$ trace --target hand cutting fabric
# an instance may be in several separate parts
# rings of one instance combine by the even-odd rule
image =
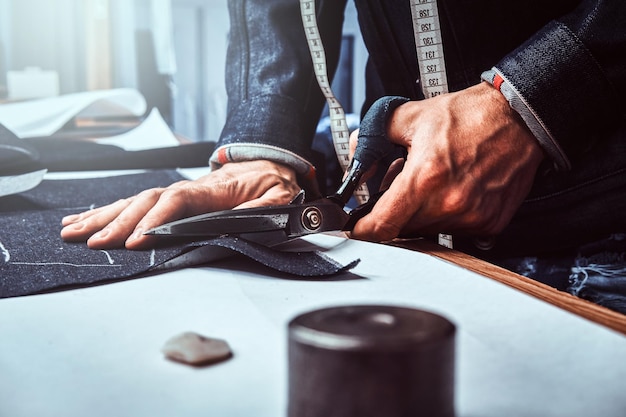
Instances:
[[[301,190],[297,184],[294,171],[286,166],[267,161],[251,161],[249,162],[231,163],[195,181],[182,181],[165,188],[149,189],[135,196],[98,208],[83,213],[65,217],[62,222],[64,227],[61,233],[62,239],[70,241],[87,241],[89,248],[100,249],[125,246],[130,249],[141,249],[150,245],[152,237],[142,235],[147,230],[170,221],[210,211],[287,203]]]
[[[356,223],[352,235],[358,238],[377,241],[391,240],[401,234],[413,236],[427,234],[464,232],[479,235],[491,235],[500,232],[507,224],[530,190],[538,166],[543,158],[543,152],[535,139],[501,94],[488,84],[484,83],[460,92],[436,97],[426,103],[413,101],[402,105],[395,110],[387,125],[388,140],[409,150],[406,164],[396,160],[383,184],[390,187],[376,204],[371,213]],[[357,139],[353,133],[352,142]]]
[[[430,3],[390,0],[383,2],[356,2],[361,32],[369,54],[365,109],[382,96],[402,96],[412,100],[396,109],[386,131],[390,140],[409,151],[403,168],[396,163],[389,172],[389,188],[370,213],[354,226],[354,237],[383,241],[404,234],[463,233],[480,236],[498,234],[498,241],[488,257],[528,256],[555,250],[571,250],[583,244],[626,229],[625,152],[626,115],[623,97],[626,92],[626,32],[620,30],[626,21],[626,3],[621,1],[581,0],[511,2],[494,9],[489,1],[466,2],[455,0],[437,1],[449,94],[433,97],[423,91],[433,81],[419,67],[416,39],[436,40],[413,36],[412,5]],[[233,0],[228,2],[231,19],[226,74],[229,113],[211,161],[222,167],[203,179],[155,190],[64,220],[63,239],[88,241],[90,248],[121,246],[136,249],[150,244],[139,232],[177,218],[217,209],[288,202],[303,185],[296,180],[312,180],[316,171],[312,143],[325,99],[317,84],[297,0]],[[345,0],[314,2],[329,74],[337,67],[341,45]]]

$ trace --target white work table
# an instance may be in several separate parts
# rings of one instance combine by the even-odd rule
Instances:
[[[581,416],[625,417],[626,401],[623,386],[626,376],[626,318],[609,312],[491,267],[436,248],[427,249],[428,254],[392,246],[361,242],[329,236],[317,236],[310,239],[326,247],[328,254],[346,263],[360,257],[361,263],[350,273],[326,279],[309,280],[280,275],[243,258],[233,258],[207,266],[180,270],[99,286],[18,298],[0,299],[0,417],[192,417],[286,417],[287,393],[287,323],[299,313],[322,307],[353,304],[384,304],[421,308],[442,314],[457,324],[456,405],[458,417],[518,417]],[[159,350],[170,337],[189,330],[228,341],[235,355],[227,361],[204,368],[193,368],[165,359]],[[167,138],[170,133],[163,122],[152,116],[141,127],[114,139],[130,146],[146,145],[156,137]],[[621,333],[578,315],[600,320]],[[533,293],[563,307],[557,307],[525,292]],[[466,268],[483,271],[481,275]]]
[[[458,417],[586,416],[623,417],[626,413],[626,396],[622,387],[626,377],[626,336],[486,277],[426,254],[391,246],[348,240],[331,236],[317,236],[311,240],[327,248],[328,253],[342,262],[360,258],[362,262],[350,273],[327,279],[307,280],[280,275],[241,258],[233,258],[208,266],[180,270],[106,285],[40,295],[0,300],[0,417],[148,416],[285,417],[287,398],[287,322],[297,314],[321,307],[351,304],[390,304],[426,309],[446,316],[457,324],[456,407]],[[188,330],[227,340],[235,355],[229,360],[209,367],[193,368],[167,360],[159,351],[168,338]]]

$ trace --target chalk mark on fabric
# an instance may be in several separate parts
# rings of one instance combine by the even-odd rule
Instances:
[[[151,267],[155,265],[155,262],[156,252],[153,248],[150,254],[150,264],[149,266]]]
[[[6,264],[7,263],[10,261],[10,253],[2,243],[1,241],[0,243],[0,250],[4,256],[4,260]]]
[[[103,252],[106,256],[110,265],[114,264],[114,261],[110,254],[106,251],[105,250],[101,250],[101,252]]]
[[[78,212],[87,211],[95,209],[97,207],[96,204],[92,204],[88,206],[72,207],[68,207],[58,208],[57,210],[69,211]]]
[[[64,262],[11,262],[11,264],[16,265],[38,266],[55,265],[59,265],[76,267],[80,268],[81,267],[121,267],[124,265],[118,265],[96,264],[76,264]]]

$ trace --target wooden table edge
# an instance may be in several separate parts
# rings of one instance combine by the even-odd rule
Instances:
[[[626,335],[626,315],[614,311],[529,278],[461,252],[446,248],[424,239],[414,239],[406,240],[398,239],[388,243],[394,246],[417,251],[442,259],[497,281],[575,314],[593,322],[599,324]]]

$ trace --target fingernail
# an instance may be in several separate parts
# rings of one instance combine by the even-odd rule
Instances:
[[[141,228],[137,228],[130,237],[129,237],[127,241],[133,241],[139,238],[143,235],[143,229]]]
[[[80,220],[80,215],[76,215],[76,214],[74,215],[69,215],[62,218],[62,223],[74,223]]]

